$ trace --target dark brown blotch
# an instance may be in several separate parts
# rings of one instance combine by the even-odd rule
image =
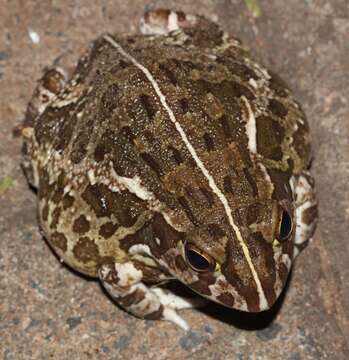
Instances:
[[[233,71],[234,75],[238,75],[243,81],[247,82],[252,78],[256,80],[258,79],[258,77],[254,71],[254,70],[241,63],[234,63],[233,66]]]
[[[81,215],[74,221],[73,226],[73,231],[76,233],[81,235],[84,234],[89,231],[90,227],[90,223],[87,219],[85,215]]]
[[[163,309],[163,305],[160,305],[159,309],[151,313],[144,315],[144,318],[150,320],[157,320],[162,318],[164,307]]]
[[[258,294],[256,286],[249,268],[243,255],[241,250],[229,241],[226,246],[226,261],[222,264],[221,268],[222,273],[225,277],[228,283],[232,285],[241,297],[246,301],[249,312],[260,312],[260,307]],[[227,285],[223,284],[222,283],[221,287],[223,288]],[[242,277],[237,274],[241,273]]]
[[[45,203],[45,204],[42,210],[42,220],[46,222],[48,219],[49,208],[48,203]]]
[[[189,110],[189,104],[187,99],[185,98],[183,98],[179,100],[179,104],[182,112],[182,114],[186,114]]]
[[[206,132],[203,136],[204,141],[205,145],[207,151],[212,151],[216,148],[215,147],[214,141],[211,135],[207,133]]]
[[[138,288],[136,288],[136,290],[127,295],[123,297],[118,299],[118,303],[123,307],[127,308],[132,305],[138,304],[140,302],[145,298],[145,294],[144,291]]]
[[[181,154],[178,149],[177,149],[170,145],[171,146],[168,146],[169,151],[173,153],[172,154],[173,158],[177,165],[181,165],[179,164],[183,163],[183,159]]]
[[[288,109],[279,101],[274,99],[270,99],[269,102],[268,109],[275,115],[279,117],[285,117],[288,113]]]
[[[127,191],[120,193],[111,191],[106,185],[101,184],[89,185],[85,189],[82,195],[83,200],[88,204],[95,213],[97,217],[109,217],[112,213],[117,218],[121,226],[129,227],[135,223],[138,217],[145,209],[145,203],[135,195]]]
[[[178,83],[177,79],[175,75],[171,69],[164,64],[162,63],[160,63],[159,66],[159,68],[170,81],[173,85],[177,85]]]
[[[258,76],[252,68],[242,63],[238,63],[233,61],[233,57],[228,55],[229,56],[217,56],[216,60],[218,64],[224,64],[231,72],[233,74],[237,76],[242,80],[247,83],[251,78],[258,80]]]
[[[247,87],[240,83],[236,81],[229,80],[225,80],[216,83],[207,81],[208,80],[200,79],[196,81],[197,88],[202,92],[207,93],[211,93],[215,96],[220,99],[224,99],[226,101],[231,102],[244,96],[250,101],[254,101],[255,97],[254,93]]]
[[[114,234],[118,228],[118,225],[112,222],[106,222],[100,227],[99,234],[101,236],[105,239],[107,239],[114,235]]]
[[[196,274],[199,276],[199,280],[198,280],[190,285],[192,289],[200,294],[206,295],[209,296],[212,294],[210,289],[209,286],[215,283],[216,279],[212,273],[203,273],[199,274]]]
[[[257,232],[252,234],[247,240],[247,245],[250,251],[250,255],[252,259],[256,262],[257,259],[259,259],[260,266],[255,269],[258,273],[264,293],[270,307],[273,305],[276,299],[276,294],[274,288],[275,283],[276,279],[276,266],[274,258],[274,252],[272,248],[272,245],[265,240],[261,232]]]
[[[210,236],[215,240],[217,240],[225,236],[226,235],[224,231],[218,224],[212,223],[207,226],[207,230]]]
[[[71,118],[71,116],[68,112],[63,115],[62,114],[61,120],[59,124],[60,125],[58,128],[58,133],[53,142],[54,144],[54,148],[58,151],[62,151],[66,149],[70,143],[74,132],[74,128],[77,122],[76,117]]]
[[[258,153],[264,157],[270,159],[278,161],[282,160],[283,154],[282,150],[281,145],[284,139],[285,131],[281,124],[270,117],[262,115],[256,119],[257,129],[257,145]]]
[[[106,197],[110,190],[104,185],[88,185],[85,189],[82,195],[83,200],[90,206],[95,213],[97,217],[110,216],[111,214],[111,210],[109,204],[106,200]]]
[[[156,141],[155,140],[154,136],[151,131],[148,130],[144,130],[143,133],[144,136],[147,141],[151,144],[152,144]]]
[[[212,207],[214,204],[214,196],[211,190],[204,187],[200,187],[200,190],[202,194],[203,194],[206,199],[209,206],[210,207]]]
[[[100,106],[103,114],[107,115],[115,109],[119,104],[119,89],[118,85],[116,83],[112,84],[111,84],[103,94],[101,98]]]
[[[160,177],[164,175],[164,172],[159,164],[153,157],[153,156],[146,152],[142,152],[140,155],[141,157],[148,166],[156,173],[158,177]]]
[[[279,265],[278,272],[280,279],[283,285],[285,285],[288,277],[289,271],[287,267],[284,263],[280,263]]]
[[[68,251],[67,250],[67,244],[68,242],[66,237],[63,233],[55,232],[51,235],[50,242],[54,248],[57,248],[64,252]]]
[[[142,106],[146,112],[149,118],[149,119],[153,119],[154,115],[155,117],[156,112],[155,108],[152,102],[152,100],[150,96],[146,94],[143,94],[139,96],[139,101],[141,102]]]
[[[254,223],[258,223],[262,221],[263,220],[263,216],[265,211],[265,207],[260,203],[254,203],[249,206],[248,207],[246,216],[247,224],[250,225]]]
[[[74,144],[73,145],[73,149],[70,156],[71,160],[74,164],[77,164],[81,162],[85,157],[87,153],[87,149],[90,139],[91,135],[91,131],[87,125],[87,128],[82,131],[80,131],[76,138],[76,140]]]
[[[130,126],[124,126],[125,127],[122,127],[120,132],[130,143],[134,143],[133,142],[136,137],[132,130]]]
[[[255,99],[255,96],[251,90],[245,86],[237,82],[231,81],[230,84],[232,94],[234,94],[236,98],[240,98],[240,97],[244,96],[249,100],[251,101]]]
[[[130,66],[131,63],[127,62],[123,60],[120,60],[119,62],[119,66],[124,69]]]
[[[183,209],[187,216],[190,221],[196,226],[200,225],[190,206],[186,198],[184,197],[179,197],[178,200],[179,203]]]
[[[290,187],[289,180],[291,176],[291,170],[286,171],[282,171],[277,169],[270,168],[267,170],[270,177],[274,186],[273,194],[272,195],[273,199],[280,201],[280,200],[287,199],[287,200],[292,201],[292,192]]]
[[[47,107],[44,113],[39,117],[35,121],[35,135],[37,140],[40,144],[48,142],[52,144],[56,150],[64,150],[68,144],[71,139],[73,129],[75,125],[75,121],[71,118],[71,113],[75,108],[75,104],[70,104],[65,106],[58,109],[57,108]]]
[[[229,293],[228,292],[224,292],[217,296],[217,300],[223,304],[231,308],[233,308],[235,301],[234,297]]]
[[[52,201],[56,204],[59,204],[62,200],[64,192],[64,188],[66,184],[66,175],[64,171],[61,171],[59,175],[55,184],[55,189],[54,193],[52,197]]]
[[[225,138],[229,141],[233,140],[232,139],[232,131],[230,127],[230,123],[225,115],[224,115],[220,117],[219,121],[221,125]]]
[[[98,247],[93,240],[92,240],[88,237],[84,236],[86,237],[80,237],[78,241],[75,245],[73,249],[73,253],[75,257],[79,260],[84,263],[92,261],[94,262],[98,262],[100,258]]]
[[[131,64],[131,62],[124,61],[122,58],[116,65],[111,68],[110,73],[114,75],[115,74],[116,74],[121,70],[128,68]]]
[[[94,153],[94,159],[98,162],[99,162],[103,161],[106,154],[111,153],[115,143],[115,139],[117,135],[117,134],[112,131],[108,129],[103,133],[103,134],[99,140],[95,148]]]
[[[317,205],[314,205],[304,210],[302,214],[302,222],[307,225],[310,226],[315,221],[318,216],[318,210]]]
[[[161,257],[167,250],[171,248],[175,248],[178,242],[184,239],[184,233],[178,232],[171,226],[167,223],[162,214],[156,213],[153,218],[151,224],[151,228],[144,229],[144,233],[143,237],[149,237],[151,232],[152,241],[149,241],[151,248],[151,252],[156,257]],[[160,245],[156,245],[155,237],[160,240]]]
[[[52,199],[53,203],[57,204],[61,202],[63,195],[64,191],[64,187],[60,186],[57,184],[55,187],[56,189],[52,197]]]
[[[232,185],[232,181],[230,176],[228,175],[226,175],[223,180],[223,184],[224,190],[226,193],[233,193]]]
[[[68,194],[66,194],[63,196],[62,203],[63,209],[65,210],[71,207],[74,204],[75,198]]]
[[[287,97],[289,91],[287,86],[285,82],[276,74],[270,71],[269,72],[269,73],[271,76],[269,83],[270,88],[274,90],[275,94],[279,96],[280,97]]]
[[[52,220],[50,226],[51,229],[56,229],[61,215],[61,206],[60,208],[59,206],[55,208],[52,213]]]
[[[44,169],[42,169],[39,174],[39,188],[38,195],[40,199],[49,199],[53,190],[53,185],[50,185],[50,180],[49,173]]]
[[[124,227],[132,227],[136,222],[138,218],[139,212],[133,208],[127,206],[127,203],[125,203],[124,206],[120,206],[120,211],[117,215],[120,225]],[[127,201],[126,198],[125,201]]]

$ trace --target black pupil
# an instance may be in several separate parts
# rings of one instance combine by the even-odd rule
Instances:
[[[192,250],[188,250],[186,255],[188,261],[193,268],[203,271],[208,269],[210,266],[210,264],[207,259],[206,259],[198,253]]]
[[[288,212],[287,211],[283,211],[281,223],[280,228],[280,238],[283,240],[287,239],[289,236],[292,229],[292,220]]]

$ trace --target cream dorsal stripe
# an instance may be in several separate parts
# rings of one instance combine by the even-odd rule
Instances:
[[[162,105],[166,111],[172,123],[174,124],[184,143],[194,160],[196,164],[206,178],[212,191],[214,192],[221,202],[224,208],[230,224],[234,231],[238,240],[255,281],[259,298],[260,309],[263,310],[268,308],[268,303],[265,296],[260,280],[252,262],[248,247],[246,245],[239,229],[233,220],[232,211],[225,196],[216,184],[213,178],[197,154],[195,149],[194,149],[181,125],[177,121],[173,112],[167,103],[165,95],[162,92],[158,84],[150,72],[132,56],[125,51],[111,36],[105,34],[104,38],[109,44],[116,48],[119,53],[134,64],[137,68],[141,70],[149,81],[154,89]]]

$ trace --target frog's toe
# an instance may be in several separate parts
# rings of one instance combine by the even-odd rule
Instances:
[[[163,319],[171,322],[183,329],[183,330],[188,331],[190,328],[186,321],[180,316],[178,314],[174,308],[168,306],[163,308],[163,313],[162,315]]]
[[[153,10],[146,11],[139,21],[139,29],[142,34],[147,35],[166,35],[171,32],[179,30],[182,28],[187,27],[194,26],[196,22],[196,16],[191,15],[187,15],[180,11],[175,11],[167,9],[159,9]]]
[[[142,34],[147,35],[164,35],[169,37],[170,41],[200,48],[212,48],[222,46],[226,48],[240,43],[239,41],[230,37],[214,22],[204,17],[185,13],[180,11],[175,11],[167,9],[147,10],[139,21],[139,29]]]
[[[186,298],[179,296],[168,290],[161,287],[158,287],[151,290],[156,293],[162,305],[170,307],[177,310],[187,309],[201,307],[206,305],[209,301],[206,299],[198,296],[191,298]]]

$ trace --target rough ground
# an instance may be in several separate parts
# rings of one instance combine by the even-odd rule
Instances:
[[[290,285],[282,302],[271,312],[257,316],[244,315],[212,305],[201,311],[188,311],[183,314],[193,329],[186,334],[169,323],[137,320],[117,308],[101,290],[97,282],[86,280],[61,265],[41,237],[37,226],[34,194],[27,187],[19,165],[20,140],[12,138],[11,129],[21,121],[33,87],[42,70],[61,56],[75,60],[87,43],[103,31],[133,32],[147,1],[100,0],[42,1],[0,0],[0,345],[1,359],[175,359],[348,359],[349,317],[349,185],[349,40],[349,4],[347,0],[260,0],[262,15],[255,19],[242,0],[202,0],[158,1],[155,5],[177,7],[191,12],[196,11],[219,21],[223,27],[243,39],[257,57],[284,77],[293,89],[308,115],[313,133],[315,158],[313,166],[320,201],[321,221],[313,243],[299,256]],[[37,33],[39,38],[29,36],[30,31]]]

